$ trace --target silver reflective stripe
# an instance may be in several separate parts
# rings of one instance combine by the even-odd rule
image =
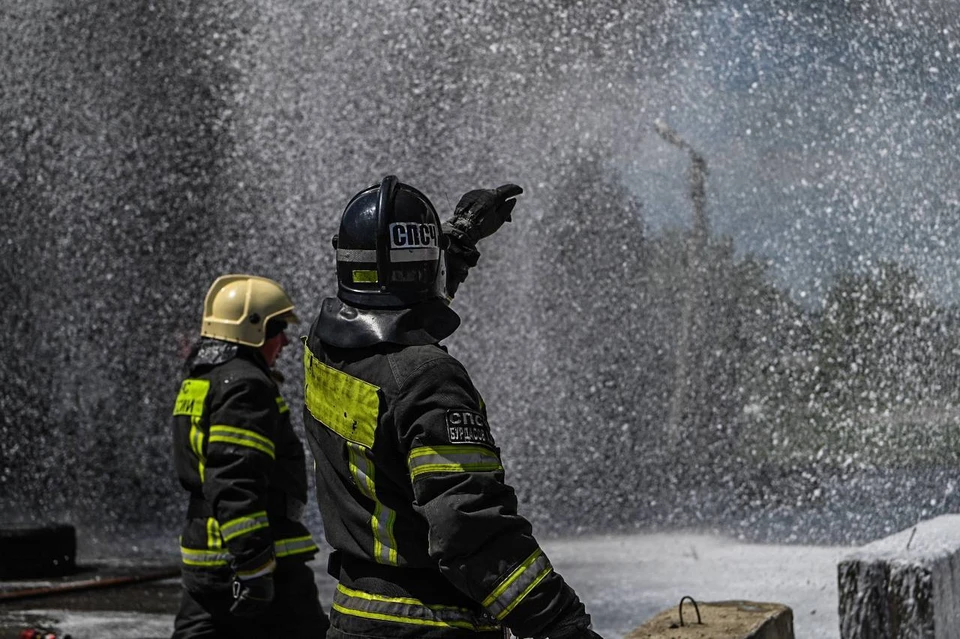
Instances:
[[[463,472],[480,472],[499,471],[503,470],[500,460],[495,452],[482,446],[453,445],[429,447],[419,447],[412,449],[408,456],[408,467],[412,481],[422,475],[432,473]]]
[[[227,565],[231,558],[230,553],[223,551],[216,551],[192,549],[181,546],[181,559],[184,564],[192,566],[205,566],[210,567]]]
[[[373,263],[377,263],[377,251],[372,249],[337,249],[336,259],[340,262],[350,262]]]
[[[274,545],[276,557],[283,557],[298,554],[318,551],[318,548],[310,536],[290,538],[277,540]]]
[[[229,552],[222,550],[216,551],[196,549],[181,547],[181,557],[184,564],[195,566],[204,566],[211,567],[228,565],[232,558]],[[318,551],[318,547],[310,536],[277,540],[274,544],[275,557],[284,557],[293,555]],[[251,578],[247,574],[244,578]]]
[[[349,466],[357,486],[364,495],[374,502],[374,511],[371,518],[371,525],[374,543],[372,551],[373,557],[376,562],[389,565],[397,565],[398,561],[395,538],[392,530],[396,519],[396,512],[382,504],[377,497],[375,486],[375,468],[373,463],[367,455],[367,449],[352,442],[347,442],[349,454]]]
[[[440,255],[440,251],[438,247],[429,247],[425,248],[405,249],[391,249],[389,258],[391,263],[398,263],[420,261],[434,261],[438,259]]]
[[[483,605],[497,620],[501,620],[513,610],[534,587],[538,584],[553,570],[549,561],[539,548],[505,578],[484,601]]]
[[[496,631],[500,626],[481,611],[476,611],[452,606],[428,605],[415,598],[389,597],[369,593],[349,588],[338,583],[332,606],[333,610],[341,614],[370,619],[430,627],[458,628],[478,632]]]
[[[269,522],[265,511],[260,511],[249,516],[241,517],[231,520],[220,526],[220,532],[223,540],[228,541],[232,539],[251,532],[265,528],[269,526]]]

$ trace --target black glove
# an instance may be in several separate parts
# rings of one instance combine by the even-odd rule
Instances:
[[[453,216],[444,223],[444,231],[453,237],[464,241],[474,248],[478,241],[493,234],[506,222],[511,221],[511,213],[517,202],[515,198],[524,191],[520,186],[513,184],[505,184],[495,189],[479,189],[470,191],[462,196],[455,209]]]
[[[264,569],[271,571],[248,578],[244,578],[240,570],[233,582],[233,592],[234,602],[230,609],[231,614],[239,617],[250,618],[261,616],[270,606],[274,597],[274,585],[272,569],[275,565],[271,550],[268,562],[258,561],[258,572]]]

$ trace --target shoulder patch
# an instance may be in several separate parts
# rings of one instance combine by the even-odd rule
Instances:
[[[451,410],[446,411],[446,428],[449,441],[454,444],[482,444],[492,447],[496,446],[486,419],[481,413],[468,410]]]

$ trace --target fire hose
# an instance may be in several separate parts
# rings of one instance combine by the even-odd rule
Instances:
[[[38,598],[82,591],[110,588],[166,579],[180,576],[180,568],[165,568],[142,574],[90,579],[46,586],[0,592],[0,602]]]

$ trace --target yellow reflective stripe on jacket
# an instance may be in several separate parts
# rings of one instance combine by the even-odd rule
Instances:
[[[552,565],[539,547],[535,552],[506,577],[483,602],[483,606],[497,619],[501,620],[508,614],[522,601],[524,597],[552,571]]]
[[[341,614],[371,619],[431,627],[457,628],[479,632],[494,631],[501,627],[486,615],[467,609],[450,606],[428,605],[415,598],[389,597],[369,593],[349,588],[338,584],[332,605],[333,609]]]
[[[191,426],[189,437],[191,448],[198,460],[198,472],[202,483],[205,479],[205,456],[203,451],[204,437],[203,431],[196,424]]]
[[[232,557],[228,551],[222,549],[212,550],[188,548],[181,546],[181,555],[183,563],[188,565],[214,567],[228,565]],[[279,558],[306,553],[316,553],[319,549],[310,536],[278,539],[274,544],[275,557]]]
[[[277,396],[275,399],[278,409],[281,414],[289,412],[289,408],[282,396]]]
[[[304,356],[305,385],[304,390],[305,405],[310,414],[327,428],[331,429],[345,439],[368,448],[373,447],[379,414],[379,387],[373,385],[323,364],[305,345]]]
[[[236,518],[225,523],[220,526],[220,531],[224,541],[229,541],[237,537],[268,527],[269,525],[266,511],[261,511],[250,515]]]
[[[398,560],[395,537],[392,529],[396,519],[396,512],[380,502],[376,494],[375,477],[375,466],[369,456],[366,448],[347,441],[349,467],[355,482],[362,494],[374,502],[374,511],[371,517],[371,526],[374,542],[373,557],[376,562],[389,565],[398,565]]]
[[[216,442],[233,444],[248,447],[263,452],[275,460],[275,447],[273,442],[266,437],[254,431],[226,425],[215,425],[210,427],[208,443],[211,444]]]
[[[205,399],[210,387],[210,380],[187,378],[182,384],[176,400],[173,412],[173,416],[190,416],[191,429],[189,435],[189,441],[192,449],[198,460],[198,472],[202,483],[204,481],[205,467],[205,457],[203,453],[203,447],[204,433],[200,427],[205,406]]]
[[[210,549],[218,549],[222,548],[222,539],[219,524],[215,518],[209,517],[206,522],[207,542],[207,547]]]
[[[181,558],[183,563],[187,565],[194,566],[210,567],[225,566],[229,564],[231,556],[228,552],[222,551],[192,549],[181,546]]]
[[[314,553],[320,551],[310,535],[302,537],[288,538],[277,540],[274,545],[276,558],[305,553]]]
[[[478,472],[504,470],[496,452],[481,446],[453,445],[442,446],[413,448],[410,452],[407,461],[411,479],[415,480],[418,476],[431,473],[448,472]]]

